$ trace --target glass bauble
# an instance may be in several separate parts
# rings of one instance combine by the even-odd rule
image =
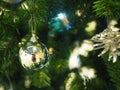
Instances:
[[[23,0],[3,0],[4,2],[12,4],[18,3],[22,1]]]
[[[37,42],[37,38],[36,41],[33,36],[30,41],[26,43],[23,44],[19,51],[20,61],[22,65],[25,69],[29,69],[36,70],[41,68],[45,66],[45,65],[48,60],[48,51],[45,45],[42,43]]]

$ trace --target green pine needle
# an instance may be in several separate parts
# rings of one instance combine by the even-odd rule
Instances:
[[[119,18],[120,16],[120,10],[119,5],[120,7],[120,1],[118,0],[98,0],[94,2],[94,7],[93,5],[94,11],[95,11],[97,16],[101,17],[102,16],[106,16],[112,19],[115,18]],[[114,3],[115,2],[117,3]]]

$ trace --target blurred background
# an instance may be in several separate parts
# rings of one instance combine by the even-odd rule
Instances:
[[[90,39],[97,34],[101,33],[103,30],[107,28],[108,24],[108,19],[110,24],[113,29],[119,32],[120,26],[120,0],[1,0],[0,3],[0,90],[120,90],[120,57],[118,56],[117,60],[114,64],[112,61],[108,61],[109,51],[104,54],[100,57],[97,56],[103,49],[98,50],[94,50],[93,43]],[[48,54],[49,54],[47,63],[44,67],[38,70],[27,70],[23,67],[19,58],[19,50],[22,46],[20,44],[22,40],[27,42],[27,41],[31,36],[31,31],[30,26],[33,25],[28,23],[32,15],[34,15],[36,24],[35,26],[36,30],[36,34],[38,37],[40,42],[44,43],[48,50]]]

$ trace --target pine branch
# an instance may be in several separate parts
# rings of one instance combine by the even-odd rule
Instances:
[[[94,7],[93,5],[94,11],[95,11],[97,16],[101,17],[102,16],[106,16],[110,18],[111,19],[115,18],[119,18],[120,16],[120,10],[119,5],[120,7],[120,1],[118,0],[98,0],[94,2]]]
[[[116,88],[115,90],[119,90],[120,89],[120,75],[119,74],[120,74],[120,67],[119,66],[120,66],[120,62],[118,61],[116,63],[113,64],[112,62],[109,62],[105,60],[107,59],[108,56],[108,53],[105,55],[102,56],[103,59],[107,69],[107,71],[109,75],[109,78],[111,78],[109,79],[109,83],[113,84],[111,86],[114,86],[114,88]],[[120,58],[117,59],[120,60]],[[114,89],[113,90],[114,90]]]
[[[33,71],[29,73],[30,81],[31,79],[31,84],[39,88],[41,88],[45,87],[50,86],[51,81],[50,80],[50,79],[47,69],[43,68],[42,70],[37,71]]]

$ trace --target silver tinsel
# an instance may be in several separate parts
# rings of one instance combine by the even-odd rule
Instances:
[[[101,56],[107,52],[109,52],[108,62],[109,61],[112,59],[114,64],[117,60],[117,57],[120,56],[120,49],[119,51],[120,47],[120,32],[118,31],[114,31],[109,27],[107,28],[102,32],[92,37],[92,41],[94,42],[94,48],[95,50],[103,48],[103,51],[97,56]]]

